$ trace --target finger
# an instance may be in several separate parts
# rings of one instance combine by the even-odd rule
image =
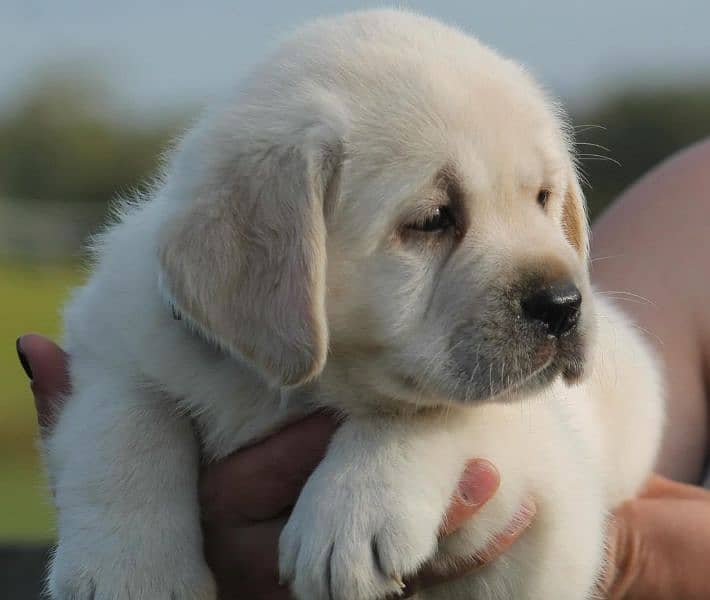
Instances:
[[[212,522],[222,522],[226,524],[239,524],[273,518],[294,504],[305,482],[324,455],[331,437],[337,426],[335,418],[329,415],[317,414],[288,426],[261,442],[239,451],[222,461],[206,467],[202,475],[200,485],[200,495],[204,520]]]
[[[459,482],[457,491],[448,509],[440,530],[442,536],[449,535],[458,529],[461,525],[475,514],[496,492],[500,483],[500,476],[495,466],[485,459],[474,459],[469,461]]]
[[[636,598],[669,598],[675,596],[652,592],[648,588],[655,588],[658,593],[665,583],[666,577],[661,575],[662,569],[658,568],[653,557],[654,544],[647,539],[646,525],[649,514],[648,509],[657,506],[658,500],[629,500],[613,511],[607,531],[607,554],[603,573],[598,586],[600,597],[617,600]],[[666,523],[673,522],[667,519]]]
[[[596,583],[594,597],[608,599],[620,597],[630,587],[630,583],[622,579],[629,579],[631,574],[628,563],[629,554],[627,550],[629,543],[627,539],[628,533],[624,521],[613,515],[607,526],[604,562]]]
[[[626,502],[614,511],[613,522],[609,543],[610,551],[609,561],[612,572],[607,578],[605,599],[618,600],[659,600],[669,598],[703,599],[710,598],[710,580],[707,576],[707,557],[710,553],[710,503],[681,499],[649,499],[643,498]]]
[[[710,491],[697,486],[679,482],[668,479],[659,475],[653,475],[649,480],[640,495],[644,498],[649,499],[654,499],[663,498],[685,500],[699,500],[710,501]]]
[[[631,500],[618,507],[614,512],[607,531],[607,554],[604,568],[597,586],[599,597],[608,598],[613,600],[630,597],[644,597],[647,592],[643,589],[644,573],[652,569],[657,583],[660,579],[661,570],[649,566],[652,561],[651,550],[655,545],[646,539],[644,523],[654,509],[671,507],[678,512],[684,501],[710,501],[710,492],[698,487],[673,481],[658,475],[652,475],[641,492],[639,500]],[[679,512],[653,522],[653,530],[661,531],[663,523],[676,523]],[[637,589],[642,589],[640,596]]]
[[[518,510],[505,530],[496,535],[493,540],[483,551],[469,557],[447,562],[435,561],[426,565],[416,576],[405,581],[405,597],[409,597],[420,590],[462,577],[488,564],[507,550],[533,523],[537,510],[535,503],[531,500],[527,500]]]
[[[42,336],[34,334],[27,334],[17,339],[16,346],[19,359],[28,376],[31,380],[31,387],[34,397],[40,427],[45,428],[51,424],[57,409],[61,404],[63,395],[70,391],[70,381],[67,369],[68,358],[62,349],[53,342]]]
[[[277,565],[279,535],[287,519],[282,518],[242,527],[209,526],[205,528],[205,556],[208,564],[215,576],[219,590],[219,599],[230,600],[240,598],[262,598],[270,600],[292,600],[287,586],[280,585]]]

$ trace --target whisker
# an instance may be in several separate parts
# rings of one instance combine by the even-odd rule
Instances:
[[[617,160],[613,158],[607,156],[596,154],[588,153],[580,154],[576,155],[584,161],[603,161],[610,162],[618,167],[622,167],[621,163]]]
[[[653,333],[645,328],[641,326],[636,323],[632,322],[631,325],[636,329],[655,339],[662,348],[664,344],[664,342],[658,335]]]
[[[606,131],[607,127],[603,125],[599,124],[583,124],[574,126],[573,127],[576,133],[581,133],[588,130],[595,129],[600,129]]]
[[[642,302],[638,300],[621,296],[608,296],[611,298],[615,301],[632,303],[640,305],[647,305],[647,303]]]
[[[611,255],[596,257],[592,257],[594,258],[590,259],[590,263],[593,263],[598,261],[607,260],[611,258],[617,258],[623,255],[621,254],[617,254],[615,255]]]
[[[635,293],[629,291],[617,290],[605,290],[603,291],[597,292],[604,295],[617,295],[630,296],[634,298],[644,302],[652,306],[657,308],[657,304],[650,299]]]
[[[603,145],[590,142],[575,141],[575,145],[581,145],[593,147],[603,150],[607,152],[611,152],[611,150],[607,147],[603,146]]]
[[[582,185],[590,189],[590,190],[594,188],[593,187],[587,175],[581,167],[577,167],[577,174],[580,181]]]

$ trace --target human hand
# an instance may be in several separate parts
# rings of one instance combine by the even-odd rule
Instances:
[[[702,488],[672,481],[654,474],[638,498],[626,502],[614,512],[609,535],[609,568],[602,584],[602,596],[611,600],[698,600],[710,598],[710,572],[707,567],[710,556],[710,492]]]
[[[291,597],[287,589],[278,583],[278,544],[280,533],[303,485],[322,458],[337,424],[331,417],[319,414],[290,425],[265,440],[239,451],[222,461],[205,467],[201,476],[200,491],[206,559],[216,578],[222,599],[249,597],[258,600],[287,600]],[[63,395],[71,390],[67,369],[68,356],[54,343],[40,336],[30,334],[17,339],[18,356],[31,382],[40,430],[44,434],[50,429],[54,417],[60,409]],[[494,466],[481,458],[469,461],[459,484],[459,490],[442,520],[441,536],[452,533],[477,512],[497,492],[499,476]],[[502,553],[528,528],[534,517],[534,505],[519,513],[515,524],[500,534],[486,550],[446,571],[433,565],[427,566],[406,581],[406,595],[411,595],[420,589],[462,576],[489,562]]]

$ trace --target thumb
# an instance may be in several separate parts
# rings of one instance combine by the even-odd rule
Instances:
[[[629,530],[628,523],[623,517],[623,505],[619,510],[619,514],[612,515],[608,525],[606,542],[607,546],[607,552],[606,559],[598,586],[599,590],[597,596],[601,598],[620,599],[624,598],[632,586],[636,576],[636,564],[638,560],[640,544],[633,532]]]
[[[667,569],[663,568],[663,561],[659,561],[657,542],[649,536],[649,520],[656,529],[657,521],[654,517],[655,501],[634,499],[624,503],[614,511],[609,526],[607,538],[607,561],[600,585],[601,592],[599,597],[611,600],[650,600],[654,598],[671,598],[676,596],[666,594],[670,582]]]

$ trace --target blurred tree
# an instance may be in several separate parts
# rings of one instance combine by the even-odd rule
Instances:
[[[87,202],[107,202],[116,195],[134,189],[154,174],[161,153],[167,148],[170,137],[179,130],[182,119],[175,116],[139,121],[121,118],[109,86],[92,69],[44,71],[33,84],[0,118],[0,196],[28,200]]]
[[[153,114],[140,119],[126,117],[120,110],[121,103],[100,72],[85,63],[71,67],[47,68],[37,76],[34,83],[0,118],[0,196],[28,200],[104,203],[139,186],[155,174],[160,155],[168,146],[170,138],[180,131],[186,120],[186,111],[165,116]],[[592,188],[586,190],[592,216],[596,216],[623,188],[672,152],[710,134],[710,83],[703,86],[680,85],[651,87],[633,84],[612,94],[590,110],[572,111],[583,171]]]
[[[636,86],[616,92],[591,110],[574,114],[573,122],[579,126],[576,134],[577,150],[581,158],[582,170],[591,187],[585,190],[593,218],[627,186],[652,167],[677,150],[710,135],[710,83],[701,86],[661,87]]]

